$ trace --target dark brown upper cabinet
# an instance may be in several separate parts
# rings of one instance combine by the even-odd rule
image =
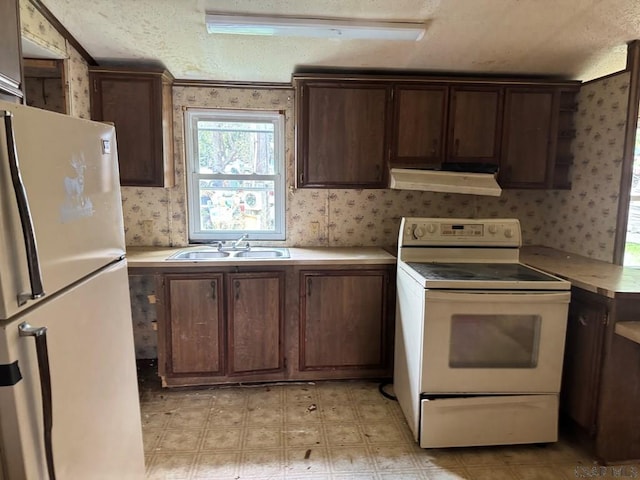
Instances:
[[[553,163],[552,152],[554,148],[553,128],[555,91],[551,89],[529,89],[507,88],[505,94],[505,107],[502,149],[499,178],[500,183],[503,187],[520,188],[544,188],[549,185],[553,171]]]
[[[468,85],[461,86],[440,84],[427,84],[421,85],[396,85],[394,89],[394,109],[393,140],[390,162],[393,167],[421,167],[438,166],[442,163],[452,162],[461,163],[484,163],[498,165],[500,158],[500,144],[502,117],[502,92],[501,87]]]
[[[302,187],[363,188],[382,188],[387,187],[388,128],[391,117],[391,85],[377,83],[336,81],[317,81],[299,80],[296,85],[297,124],[296,135],[297,170],[297,186]]]
[[[22,62],[20,28],[19,11],[19,5],[18,0],[1,0],[0,6],[0,99],[12,101],[20,102],[23,96]]]
[[[443,161],[445,150],[445,131],[448,103],[448,86],[395,86],[394,91],[394,108],[393,143],[390,162],[397,166],[418,166],[432,164],[439,164]]]
[[[535,88],[507,88],[505,94],[505,105],[503,137],[499,179],[501,185],[506,188],[548,188],[563,189],[570,188],[569,169],[572,163],[571,142],[575,136],[574,115],[576,108],[575,98],[577,87],[548,86]]]
[[[168,71],[155,71],[134,69],[90,67],[91,95],[91,115],[93,120],[115,123],[121,185],[128,186],[169,187],[174,186],[173,147],[172,95],[171,88],[173,78]]]
[[[482,163],[498,165],[500,161],[500,144],[502,121],[502,92],[500,86],[453,86],[450,90],[450,110],[448,124],[448,133],[447,152],[444,162],[469,163]]]
[[[505,188],[570,188],[571,142],[575,135],[574,116],[576,108],[575,98],[581,82],[537,79],[495,78],[384,76],[364,75],[296,74],[293,79],[296,92],[296,125],[297,187],[355,188],[386,188],[388,168],[433,168],[449,163],[470,163],[469,170],[484,171],[484,165],[498,169],[500,184]],[[451,165],[443,165],[451,169],[459,169]]]

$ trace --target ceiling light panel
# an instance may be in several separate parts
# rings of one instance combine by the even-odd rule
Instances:
[[[370,39],[416,41],[420,40],[425,34],[425,24],[416,22],[394,22],[363,20],[285,17],[252,16],[206,13],[206,19],[207,33],[268,36],[289,36],[342,39]]]

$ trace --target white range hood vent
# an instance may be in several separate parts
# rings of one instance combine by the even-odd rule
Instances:
[[[479,173],[452,171],[394,168],[390,170],[390,189],[412,190],[492,196],[500,196],[502,191],[496,180],[496,173]]]

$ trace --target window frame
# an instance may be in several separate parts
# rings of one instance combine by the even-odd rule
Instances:
[[[235,110],[208,108],[187,108],[184,113],[185,133],[185,165],[188,229],[188,238],[190,243],[207,243],[225,240],[234,240],[247,233],[249,240],[286,240],[285,199],[285,116],[283,112],[266,110]],[[271,122],[274,126],[274,175],[244,174],[207,174],[199,173],[198,136],[197,122],[201,120],[225,122]],[[275,225],[273,231],[257,230],[235,230],[226,232],[218,231],[202,231],[200,221],[200,197],[199,180],[238,180],[265,180],[274,182]]]

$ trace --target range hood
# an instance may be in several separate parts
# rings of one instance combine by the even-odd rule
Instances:
[[[484,173],[452,171],[398,168],[391,168],[390,173],[390,189],[412,190],[465,194],[496,196],[500,196],[502,190],[496,180],[496,173]]]

